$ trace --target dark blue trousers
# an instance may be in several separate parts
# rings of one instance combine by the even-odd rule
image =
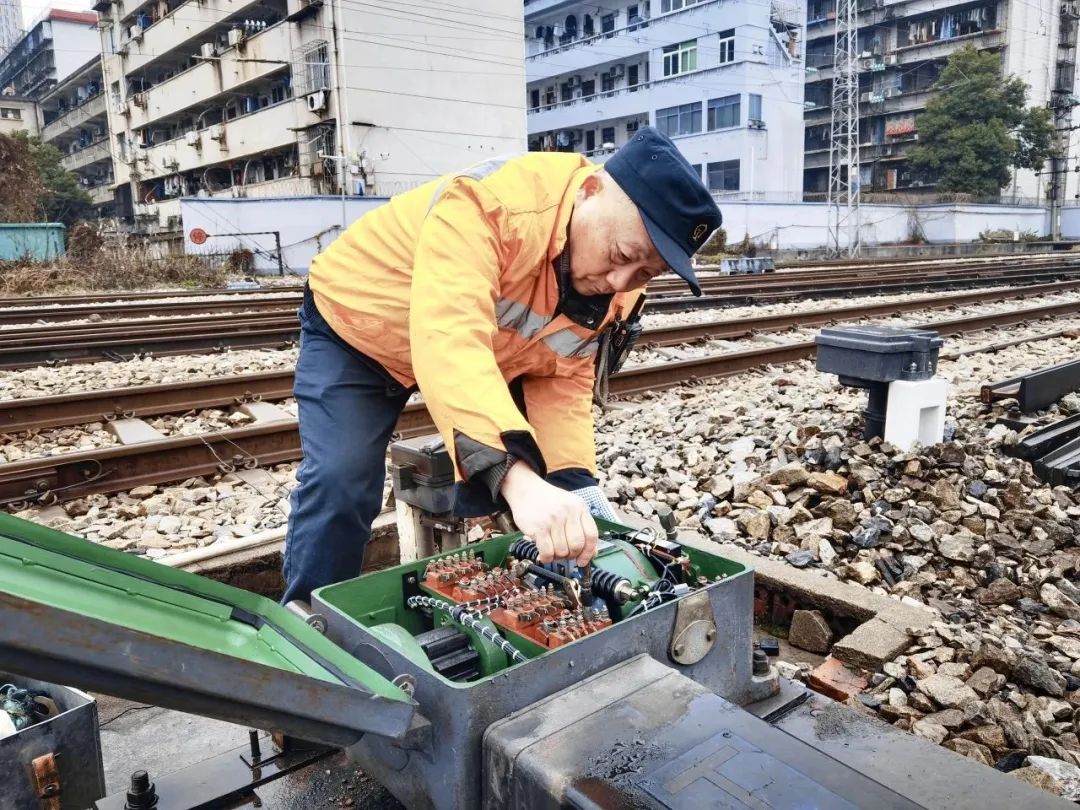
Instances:
[[[295,372],[294,393],[299,409],[299,428],[303,457],[297,472],[298,484],[292,493],[283,569],[286,588],[283,603],[296,599],[309,600],[313,589],[355,577],[360,573],[372,523],[380,511],[386,471],[386,451],[398,419],[412,392],[393,379],[380,364],[356,350],[335,334],[317,310],[310,291],[306,289],[300,314],[301,327],[300,348]],[[454,511],[463,516],[490,514],[500,507],[481,486],[459,487]],[[583,469],[558,470],[547,477],[552,484],[570,490],[596,484],[596,479]]]

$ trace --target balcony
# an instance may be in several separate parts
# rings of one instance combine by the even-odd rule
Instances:
[[[241,54],[235,46],[217,54],[221,59],[207,60],[139,94],[140,106],[129,100],[130,128],[136,129],[167,117],[175,115],[195,105],[207,102],[215,96],[235,90],[243,85],[281,70],[289,51],[288,30],[286,24],[278,24],[260,32],[246,41]],[[237,61],[238,59],[267,61]]]
[[[577,127],[595,122],[641,115],[647,116],[652,105],[649,99],[648,88],[661,82],[639,84],[632,88],[624,88],[563,102],[529,111],[526,125],[531,133]]]
[[[107,136],[75,152],[62,157],[61,164],[66,170],[74,172],[98,162],[112,159],[108,137]]]
[[[297,138],[291,129],[297,126],[297,104],[305,103],[303,98],[297,100],[291,99],[233,119],[227,122],[198,130],[194,143],[188,143],[187,134],[143,150],[133,167],[142,179],[165,176],[293,144]]]
[[[136,38],[124,40],[129,57],[125,66],[125,74],[142,68],[161,55],[170,53],[198,37],[209,39],[210,32],[220,27],[223,22],[251,7],[261,7],[259,0],[238,0],[234,3],[229,0],[205,0],[205,2],[188,2],[178,7],[174,12],[163,17],[139,33]],[[121,37],[127,37],[126,31]]]
[[[106,115],[106,95],[100,92],[79,106],[67,111],[51,122],[43,127],[41,134],[42,140],[49,142],[68,131],[80,127],[90,120],[100,116],[104,119]]]
[[[998,28],[943,40],[937,40],[900,46],[894,51],[899,64],[907,64],[924,61],[944,60],[965,44],[970,43],[980,50],[1004,47],[1006,38],[1004,29]]]
[[[655,50],[659,43],[675,43],[696,37],[694,29],[700,26],[703,32],[715,26],[714,16],[719,12],[716,3],[704,3],[647,20],[647,28],[639,23],[577,39],[572,42],[527,56],[525,60],[527,84],[565,74],[573,74],[602,63],[620,61]],[[734,27],[750,19],[749,12],[731,4],[725,19],[725,26]],[[530,44],[538,42],[530,39]]]
[[[112,180],[108,182],[86,189],[91,199],[92,205],[99,206],[114,203],[114,190],[112,186]]]

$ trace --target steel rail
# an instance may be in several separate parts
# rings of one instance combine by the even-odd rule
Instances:
[[[293,375],[291,370],[262,372],[223,379],[209,379],[0,401],[0,432],[10,433],[110,420],[119,417],[142,417],[227,406],[257,400],[281,400],[292,396]],[[672,346],[703,340],[736,339],[756,334],[837,323],[871,317],[943,309],[978,303],[987,303],[1080,290],[1080,279],[1024,288],[931,297],[874,305],[837,308],[649,329],[645,331],[640,346]]]
[[[296,420],[281,421],[202,434],[32,459],[0,465],[0,502],[19,505],[37,501],[62,501],[91,494],[121,491],[142,484],[157,484],[237,469],[295,461],[301,454]],[[623,370],[611,379],[610,392],[622,396],[648,392],[814,357],[816,348],[813,340],[669,363],[638,366]],[[1080,302],[1069,302],[921,324],[946,336],[1080,313]],[[404,434],[417,435],[433,430],[433,424],[422,402],[408,406],[397,428]]]

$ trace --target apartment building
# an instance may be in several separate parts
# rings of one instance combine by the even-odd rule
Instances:
[[[716,195],[749,199],[798,199],[802,184],[803,49],[805,4],[778,0],[648,0],[603,7],[573,0],[524,0],[529,149],[581,152],[601,163],[642,126],[654,125],[669,135]]]
[[[0,3],[0,59],[6,53],[8,49],[16,43],[22,35],[22,22],[21,5],[17,2]]]
[[[138,223],[146,230],[176,230],[181,196],[265,197],[322,194],[392,195],[491,156],[525,150],[521,13],[498,0],[478,0],[469,4],[414,0],[403,6],[353,0],[100,0],[104,79],[117,189],[128,188]]]
[[[0,96],[0,134],[10,135],[20,131],[24,131],[32,135],[38,134],[38,122],[35,102],[31,99],[21,97],[10,94]]]
[[[0,93],[11,93],[36,100],[73,72],[100,51],[99,39],[95,28],[96,14],[52,9],[43,13],[0,59]]]
[[[114,199],[114,163],[109,128],[101,58],[97,54],[39,98],[38,104],[42,140],[55,146],[62,154],[62,166],[77,175],[80,184],[91,197],[96,215],[100,217],[127,216],[131,214],[130,200],[126,198],[118,209]]]
[[[934,182],[914,177],[906,158],[919,139],[917,117],[934,93],[930,90],[952,52],[967,44],[1001,55],[1003,72],[1020,76],[1030,87],[1029,104],[1051,106],[1063,138],[1067,141],[1075,90],[1075,58],[1077,38],[1077,3],[1057,0],[979,0],[964,2],[933,0],[860,0],[858,16],[859,86],[861,188],[864,193],[932,195]],[[807,199],[822,199],[827,192],[835,17],[835,0],[809,0],[807,11],[805,146],[805,190]],[[1054,177],[1067,177],[1060,164],[1053,175],[1018,170],[1005,195],[1047,200]],[[1068,199],[1079,191],[1074,173],[1068,179]]]

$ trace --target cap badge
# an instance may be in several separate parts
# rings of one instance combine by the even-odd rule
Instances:
[[[696,226],[692,234],[692,240],[696,242],[701,240],[708,230],[708,225],[705,223],[701,223]]]

